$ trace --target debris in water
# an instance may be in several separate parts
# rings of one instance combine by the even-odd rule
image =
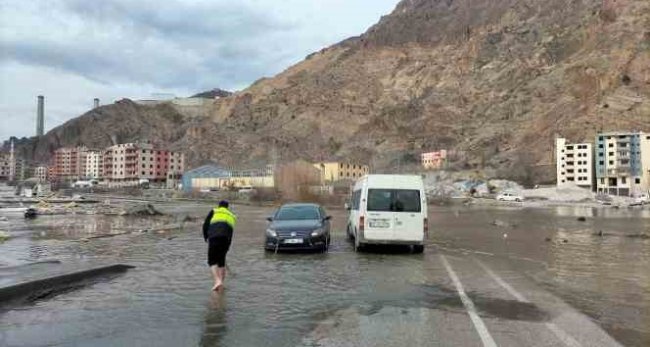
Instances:
[[[24,216],[25,218],[30,219],[36,218],[37,214],[37,210],[33,208],[29,208],[25,211]]]
[[[631,238],[646,239],[650,239],[650,235],[646,233],[642,233],[638,234],[626,235],[626,237]]]
[[[586,217],[582,216],[577,218],[578,221],[582,221],[582,222],[586,221]]]
[[[513,228],[517,225],[513,224],[511,224],[507,222],[500,220],[497,219],[492,222],[492,225],[499,227],[508,228]]]
[[[10,238],[10,237],[9,233],[4,231],[0,231],[0,242],[4,242],[6,240]]]
[[[157,210],[153,205],[149,204],[141,204],[132,207],[119,213],[121,215],[150,216],[164,215],[163,213]]]

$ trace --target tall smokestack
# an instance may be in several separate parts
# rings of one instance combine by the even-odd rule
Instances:
[[[94,109],[95,108],[99,107],[99,102],[100,102],[99,98],[94,98],[93,105]]]
[[[37,98],[38,101],[37,106],[37,112],[36,131],[36,136],[42,136],[44,133],[44,96],[40,95]]]

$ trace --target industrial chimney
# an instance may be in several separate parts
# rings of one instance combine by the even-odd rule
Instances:
[[[36,131],[36,136],[42,136],[44,133],[44,96],[40,95],[37,98],[38,101],[37,106],[37,110]]]
[[[99,107],[99,102],[100,102],[99,98],[94,98],[93,103],[93,108],[95,108]]]

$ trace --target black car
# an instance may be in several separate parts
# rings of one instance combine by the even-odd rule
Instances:
[[[270,222],[266,230],[265,249],[273,251],[284,250],[310,249],[326,251],[329,245],[330,239],[330,222],[331,216],[328,216],[323,208],[317,204],[295,203],[282,205],[272,217],[266,218]]]

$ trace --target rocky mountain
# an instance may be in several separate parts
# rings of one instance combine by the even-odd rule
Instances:
[[[59,147],[85,145],[91,148],[98,149],[106,147],[116,143],[122,143],[140,140],[151,140],[166,145],[176,142],[185,135],[182,125],[187,123],[187,118],[178,112],[169,104],[164,104],[149,106],[144,106],[127,99],[123,99],[113,104],[101,106],[92,110],[57,127],[41,137],[25,138],[16,141],[17,155],[36,163],[47,163],[52,152]],[[8,140],[3,145],[8,148]]]
[[[553,174],[553,137],[558,134],[576,141],[591,140],[597,131],[622,129],[650,131],[650,2],[645,0],[402,0],[392,12],[363,34],[319,51],[274,77],[260,79],[247,89],[213,101],[210,119],[178,118],[183,126],[167,129],[167,122],[148,122],[147,118],[175,119],[166,108],[150,110],[131,105],[139,122],[160,130],[161,139],[187,151],[193,164],[210,159],[225,163],[300,158],[315,160],[347,157],[372,164],[376,169],[390,169],[398,163],[414,163],[421,151],[443,148],[454,149],[464,154],[461,166],[467,168],[495,167],[505,176],[531,181],[550,181]],[[88,120],[75,120],[52,132],[71,135],[67,143],[102,137]],[[110,114],[105,118],[124,139],[155,135],[145,126],[126,129],[123,116]],[[55,140],[45,140],[35,147],[38,154]],[[62,137],[48,134],[47,139]],[[115,105],[117,111],[127,105]]]
[[[191,98],[204,98],[213,99],[219,97],[226,97],[232,95],[233,93],[219,88],[215,88],[215,89],[210,90],[199,93],[196,94],[191,96]]]

